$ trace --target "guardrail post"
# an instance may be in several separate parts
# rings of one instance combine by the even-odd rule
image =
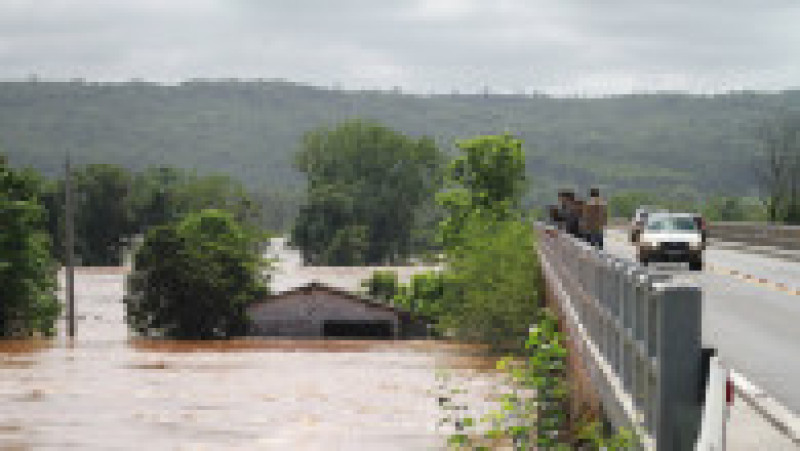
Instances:
[[[693,450],[698,436],[701,413],[699,402],[699,380],[701,373],[701,290],[696,286],[657,283],[655,288],[659,293],[656,303],[657,313],[657,328],[658,382],[657,450]]]

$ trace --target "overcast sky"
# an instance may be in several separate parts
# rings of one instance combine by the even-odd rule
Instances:
[[[323,86],[390,89],[396,85],[409,92],[479,92],[487,85],[494,92],[603,95],[636,91],[681,90],[704,93],[740,89],[775,90],[800,87],[800,0],[392,0],[0,0],[0,79],[22,79],[34,73],[45,79],[82,78],[99,81],[119,81],[135,78],[172,83],[191,78],[277,78]]]

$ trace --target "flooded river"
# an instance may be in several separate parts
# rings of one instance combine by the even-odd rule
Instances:
[[[76,275],[79,320],[77,329],[78,337],[71,345],[63,336],[51,341],[0,341],[0,449],[146,449],[411,450],[444,449],[448,430],[436,426],[443,413],[437,402],[443,372],[452,378],[451,385],[466,387],[475,412],[485,412],[492,405],[487,399],[499,376],[487,370],[492,363],[473,356],[477,350],[462,346],[428,341],[255,340],[237,340],[222,342],[157,342],[128,339],[121,302],[125,275],[117,269],[82,271]]]

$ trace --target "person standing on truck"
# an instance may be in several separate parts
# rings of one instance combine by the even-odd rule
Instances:
[[[589,190],[589,198],[585,204],[583,210],[584,221],[588,242],[599,249],[603,249],[604,242],[603,237],[603,232],[607,222],[607,204],[600,196],[600,192],[599,188],[594,187]]]

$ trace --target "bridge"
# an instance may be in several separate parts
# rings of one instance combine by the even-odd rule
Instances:
[[[793,246],[800,241],[800,228],[721,224],[711,226],[711,245],[706,251],[706,266],[702,272],[691,272],[681,267],[664,265],[644,268],[635,262],[635,249],[628,244],[624,229],[607,230],[605,251],[599,251],[560,231],[540,224],[536,226],[540,257],[546,282],[547,302],[559,315],[571,350],[570,375],[573,394],[572,409],[601,409],[605,418],[614,426],[635,430],[644,449],[800,449],[800,380],[800,252]]]

